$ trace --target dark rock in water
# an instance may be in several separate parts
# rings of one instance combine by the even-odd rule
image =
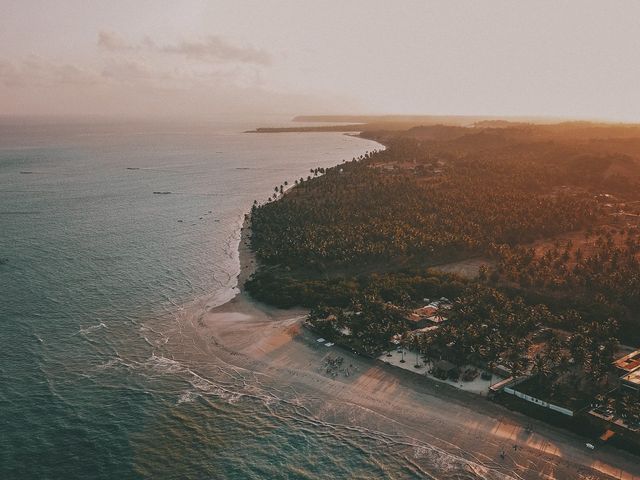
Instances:
[[[165,195],[170,194],[173,192],[167,191],[154,191],[153,194],[161,195]]]
[[[20,171],[20,174],[32,174],[35,172],[29,171]]]
[[[127,170],[138,170],[141,168],[137,167],[126,167]]]
[[[5,257],[4,258],[0,258],[0,266],[3,265],[7,264],[9,261],[9,259]]]

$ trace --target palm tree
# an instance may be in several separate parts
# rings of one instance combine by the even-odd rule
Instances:
[[[416,362],[414,366],[414,368],[421,368],[422,366],[419,361],[419,352],[416,348]]]
[[[405,333],[400,338],[399,345],[401,349],[401,358],[400,363],[405,363],[404,354],[405,356],[405,348],[407,347],[408,343],[408,339]]]
[[[542,355],[538,354],[535,357],[532,367],[532,373],[538,376],[538,381],[539,385],[545,384],[547,380],[551,373],[551,369],[548,361],[546,357]]]
[[[423,335],[421,339],[420,345],[420,349],[422,353],[425,366],[429,362],[433,352],[433,346],[434,338],[430,336]]]

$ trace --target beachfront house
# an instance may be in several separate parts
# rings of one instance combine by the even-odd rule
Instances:
[[[635,350],[614,361],[613,365],[620,376],[619,380],[621,389],[623,393],[630,394],[640,397],[640,350]]]
[[[640,350],[636,350],[614,361],[614,365],[618,372],[622,374],[620,378],[620,386],[622,391],[627,394],[631,394],[640,398]]]
[[[422,329],[428,326],[429,322],[428,318],[418,314],[415,310],[406,317],[409,322],[410,322],[412,330]]]
[[[620,375],[618,387],[609,392],[594,399],[592,407],[588,413],[587,418],[592,425],[604,429],[605,433],[599,438],[603,443],[615,435],[622,438],[622,441],[633,448],[640,449],[640,350],[636,350],[621,357],[613,362],[613,366]]]
[[[407,319],[411,322],[414,329],[421,329],[429,326],[441,324],[447,320],[446,312],[450,307],[450,301],[444,297],[439,300],[433,301],[422,307],[415,309],[408,315]]]
[[[640,368],[634,371],[627,374],[620,378],[621,386],[627,393],[631,393],[639,397],[640,397]]]
[[[623,375],[634,371],[640,368],[640,350],[636,350],[618,359],[613,362],[614,367]]]
[[[535,380],[528,379],[517,385],[508,385],[503,388],[502,391],[538,406],[572,417],[578,412],[588,406],[588,401],[584,398],[577,398],[571,397],[569,402],[561,404],[557,401],[552,401],[544,395],[535,392],[535,388],[530,389]]]
[[[429,335],[436,331],[439,327],[438,325],[428,325],[428,326],[410,331],[409,334],[413,336],[420,335]]]

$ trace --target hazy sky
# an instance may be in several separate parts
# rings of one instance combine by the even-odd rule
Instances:
[[[342,0],[338,1],[272,0],[251,1],[145,0],[0,0],[0,114],[94,114],[140,116],[184,116],[207,117],[308,113],[395,113],[516,115],[546,115],[640,121],[640,1],[568,1]]]

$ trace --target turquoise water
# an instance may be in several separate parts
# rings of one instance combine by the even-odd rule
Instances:
[[[376,469],[365,455],[354,453],[342,467],[323,465],[325,459],[344,455],[350,448],[328,440],[327,432],[296,424],[291,415],[277,415],[250,401],[235,404],[204,396],[192,401],[181,400],[194,378],[155,355],[143,327],[148,318],[168,318],[177,306],[203,294],[217,294],[220,304],[232,296],[238,268],[237,237],[242,218],[255,199],[263,200],[283,181],[305,176],[311,167],[333,165],[373,147],[374,143],[338,134],[301,134],[267,135],[241,134],[249,125],[171,125],[33,122],[4,120],[0,124],[0,355],[0,478],[275,478],[284,471],[273,466],[306,445],[325,442],[327,455],[299,455],[288,477],[304,476],[318,468],[370,473]],[[170,191],[168,195],[155,195],[153,191]]]

